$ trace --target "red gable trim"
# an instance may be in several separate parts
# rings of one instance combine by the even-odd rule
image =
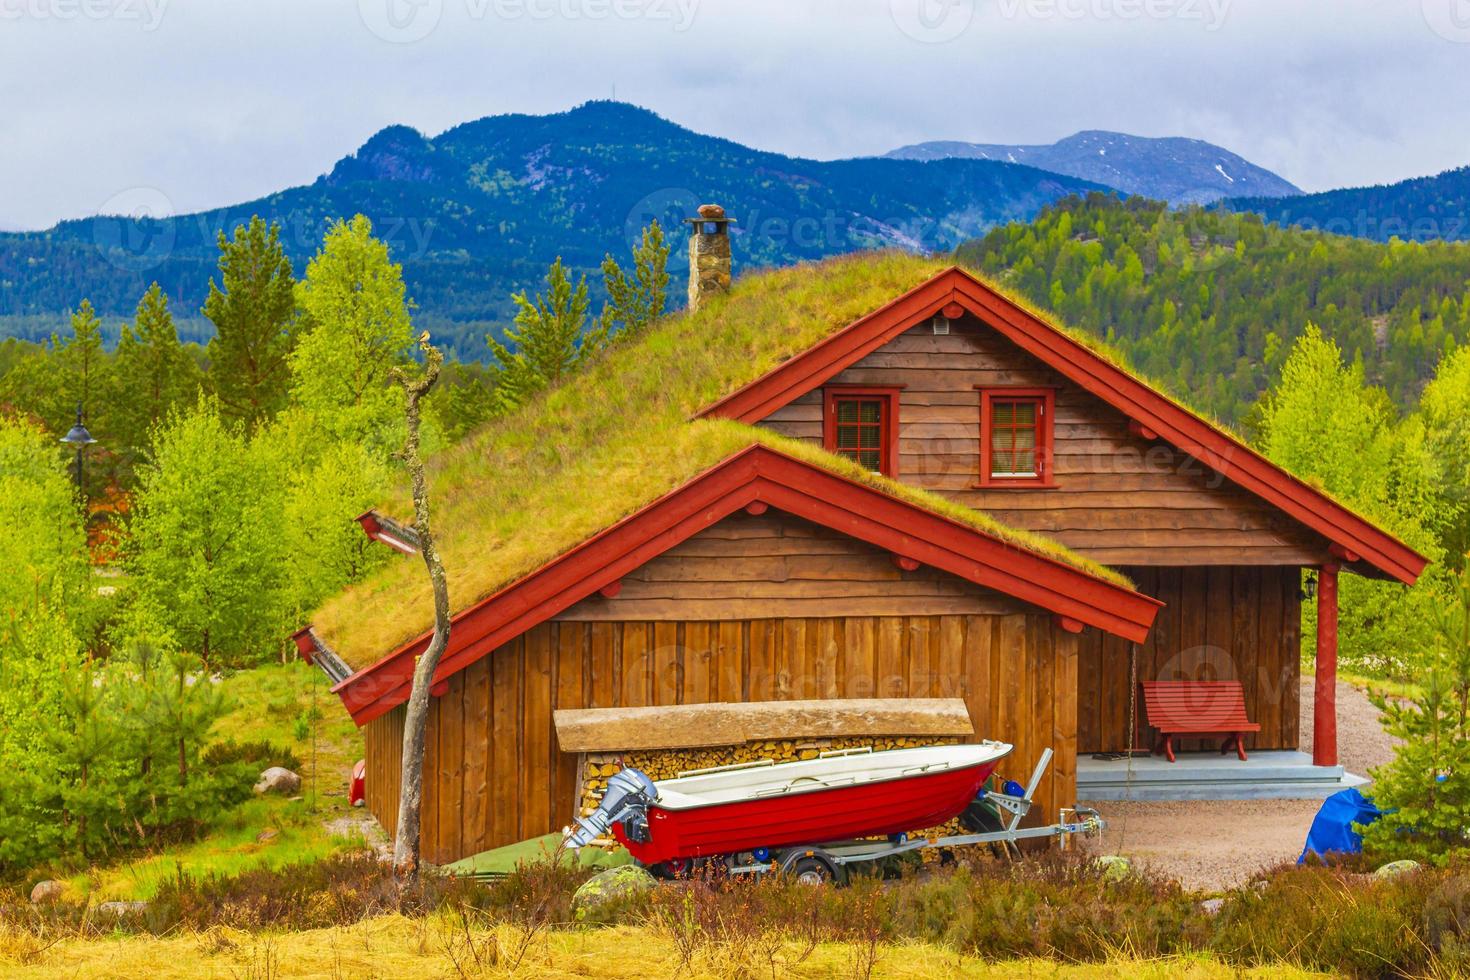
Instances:
[[[831,336],[702,411],[700,417],[724,417],[752,424],[824,382],[949,304],[958,305],[1049,366],[1120,411],[1140,427],[1175,446],[1388,576],[1412,585],[1429,561],[1399,540],[1266,459],[1254,450],[1114,365],[958,267],[953,267]]]
[[[455,617],[448,649],[434,679],[440,682],[535,626],[605,588],[685,539],[752,504],[765,504],[1033,604],[1057,615],[1139,643],[1146,637],[1161,603],[867,486],[757,444],[739,453]],[[407,700],[416,658],[427,648],[431,633],[426,633],[333,687],[360,726]]]

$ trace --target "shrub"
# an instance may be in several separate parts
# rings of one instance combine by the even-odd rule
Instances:
[[[302,762],[291,749],[278,746],[265,740],[244,742],[228,739],[213,744],[205,749],[201,757],[201,765],[206,768],[215,768],[243,764],[252,769],[261,770],[277,766],[298,772],[303,768]]]

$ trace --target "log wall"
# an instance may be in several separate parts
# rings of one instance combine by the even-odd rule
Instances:
[[[562,828],[574,814],[579,777],[577,755],[558,751],[551,711],[566,707],[603,707],[823,697],[963,697],[976,723],[978,737],[1002,738],[1017,747],[1003,774],[1024,782],[1043,747],[1057,751],[1053,766],[1038,793],[1037,819],[1051,820],[1075,795],[1077,636],[1058,631],[1049,614],[1007,614],[769,618],[716,621],[546,622],[450,678],[448,693],[432,702],[426,751],[423,844],[425,860],[441,863]],[[395,821],[403,710],[402,706],[366,725],[369,808],[391,832]]]
[[[1131,435],[1127,417],[1021,350],[975,318],[955,321],[948,336],[935,336],[927,324],[908,331],[831,379],[834,384],[900,386],[899,478],[985,511],[1008,525],[1043,532],[1087,556],[1110,565],[1313,565],[1327,559],[1326,542],[1215,472],[1164,443]],[[1053,489],[979,489],[979,386],[1056,387]],[[818,443],[822,440],[822,392],[819,388],[776,411],[760,424],[789,436]]]
[[[1123,568],[1144,592],[1165,602],[1147,642],[1138,646],[1137,680],[1241,680],[1249,718],[1261,724],[1261,732],[1247,741],[1247,748],[1290,749],[1298,748],[1300,683],[1300,570],[1296,568],[1219,566],[1202,568]],[[1121,750],[1128,747],[1130,670],[1129,643],[1088,630],[1079,639],[1078,751],[1084,753]],[[1186,749],[1214,748],[1218,744],[1185,739],[1180,745]],[[1145,712],[1135,697],[1134,712],[1138,726],[1144,725]]]

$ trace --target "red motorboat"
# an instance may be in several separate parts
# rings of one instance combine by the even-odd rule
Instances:
[[[569,846],[582,846],[609,831],[643,865],[687,862],[692,859],[846,839],[889,835],[941,825],[965,811],[1012,745],[986,741],[977,745],[952,745],[874,752],[834,752],[811,760],[781,764],[759,763],[684,774],[678,778],[653,782],[638,770],[626,769],[613,776],[600,808],[568,833]]]

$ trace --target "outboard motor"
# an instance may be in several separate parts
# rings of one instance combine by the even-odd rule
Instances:
[[[628,838],[639,843],[648,841],[647,808],[659,799],[653,782],[647,775],[637,769],[625,768],[610,777],[606,791],[597,809],[585,818],[579,818],[566,835],[565,846],[575,849],[588,845],[595,839],[605,836],[613,824],[622,823]]]

